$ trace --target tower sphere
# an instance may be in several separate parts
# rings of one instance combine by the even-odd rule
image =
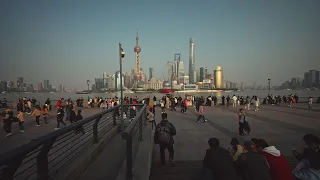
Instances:
[[[139,46],[135,46],[134,51],[135,52],[141,52],[141,48]]]

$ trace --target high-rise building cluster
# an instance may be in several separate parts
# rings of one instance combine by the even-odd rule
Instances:
[[[16,83],[12,81],[1,81],[0,84],[0,92],[55,92],[57,91],[64,92],[66,91],[65,87],[61,84],[60,83],[59,88],[56,87],[51,85],[49,80],[44,80],[43,83],[41,82],[38,83],[36,87],[32,84],[28,84],[25,82],[23,77],[17,77],[17,79]]]
[[[308,89],[320,88],[320,74],[319,70],[309,70],[309,71],[304,73],[304,77],[293,77],[289,82],[289,80],[283,83],[282,84],[279,88],[282,89],[297,89],[310,88]]]

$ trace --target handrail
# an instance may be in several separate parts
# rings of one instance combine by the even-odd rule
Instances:
[[[134,118],[130,124],[122,134],[121,136],[126,142],[126,180],[132,180],[133,176],[133,166],[135,158],[137,154],[140,143],[143,139],[142,137],[143,127],[146,123],[146,114],[147,106],[145,103],[144,105],[140,110],[136,116]]]
[[[147,107],[146,103],[134,118],[132,121],[122,134],[122,136],[121,134],[122,139],[127,140],[127,139],[129,135],[132,131],[135,126],[138,122],[143,113],[146,113],[142,110],[145,110],[146,106]]]
[[[98,142],[100,137],[101,137],[112,129],[117,125],[116,118],[119,115],[120,105],[114,107],[103,111],[55,131],[41,136],[14,149],[0,155],[0,175],[4,176],[0,178],[1,179],[29,179],[27,178],[45,180],[50,178],[55,175],[58,171],[78,156],[91,145]],[[141,104],[125,104],[122,113],[128,114],[129,108],[130,106],[141,107]],[[135,110],[135,114],[142,115]]]

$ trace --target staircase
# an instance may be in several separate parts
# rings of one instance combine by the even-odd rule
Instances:
[[[154,162],[152,165],[151,170],[150,180],[197,180],[201,179],[201,175],[203,164],[202,166],[202,161],[198,160],[200,161],[177,161],[175,162],[175,166],[170,166],[172,165],[168,163],[164,166],[159,163]]]

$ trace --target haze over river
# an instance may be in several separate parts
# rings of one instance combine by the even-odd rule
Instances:
[[[35,98],[39,101],[45,101],[48,97],[52,100],[57,100],[61,97],[66,99],[70,98],[75,101],[78,97],[83,97],[86,101],[88,97],[92,97],[92,98],[96,97],[111,98],[116,96],[120,98],[120,92],[114,93],[103,93],[81,94],[77,94],[74,92],[66,93],[68,92],[57,92],[53,93],[21,93],[20,92],[20,97]],[[173,95],[182,97],[186,94],[192,94],[196,96],[202,96],[206,97],[210,95],[220,97],[223,95],[225,96],[229,95],[231,96],[235,95],[244,96],[251,96],[255,95],[261,98],[265,98],[268,94],[268,90],[247,90],[243,91],[219,92],[188,92],[178,93],[180,92],[173,93]],[[281,90],[277,91],[272,89],[271,94],[283,96],[283,95],[298,94],[302,101],[306,101],[309,96],[313,96],[315,102],[319,96],[320,98],[320,91],[304,90]],[[123,95],[130,97],[138,96],[139,98],[143,98],[148,96],[155,97],[159,98],[165,95],[160,93],[152,92],[154,93],[142,92],[137,93],[126,93]],[[0,99],[6,98],[9,101],[15,101],[19,98],[19,94],[15,93],[16,94],[0,94]]]

